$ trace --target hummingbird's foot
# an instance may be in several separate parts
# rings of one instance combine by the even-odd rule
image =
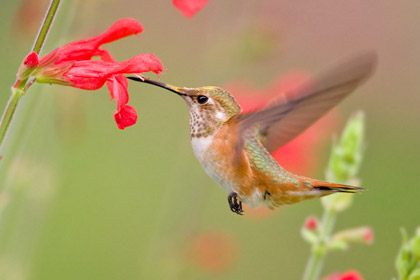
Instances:
[[[243,210],[242,209],[242,203],[241,201],[237,199],[237,193],[235,192],[231,192],[228,196],[228,200],[231,211],[237,214],[242,215]]]

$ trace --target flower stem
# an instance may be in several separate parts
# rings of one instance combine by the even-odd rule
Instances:
[[[12,93],[5,110],[1,121],[0,128],[0,147],[5,137],[7,131],[9,127],[13,116],[17,107],[18,103],[20,99],[24,94],[23,90],[19,88],[12,88]]]
[[[54,19],[59,7],[61,0],[51,0],[50,4],[39,31],[36,39],[32,48],[32,51],[37,52],[35,53],[39,54],[44,44],[45,40],[47,36]]]
[[[12,88],[11,96],[3,114],[0,124],[0,148],[1,148],[6,135],[9,128],[15,112],[19,102],[21,98],[29,87],[33,81],[31,81],[27,84],[28,80],[24,80],[17,83],[17,86]],[[34,43],[32,50],[39,54],[45,42],[46,38],[58,9],[61,0],[51,0],[49,7]]]
[[[327,251],[326,245],[329,237],[332,231],[335,221],[336,215],[336,211],[333,209],[325,209],[323,215],[322,221],[319,229],[320,233],[319,237],[318,242],[314,244],[311,253],[309,260],[306,267],[303,279],[306,280],[315,280],[319,279],[319,277],[324,259]]]

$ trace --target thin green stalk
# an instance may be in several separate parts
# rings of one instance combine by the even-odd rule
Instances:
[[[326,244],[334,226],[335,221],[336,217],[336,212],[332,209],[324,210],[322,221],[320,227],[320,233],[318,241],[312,248],[311,255],[307,264],[304,275],[303,280],[315,280],[319,279],[320,272],[324,261],[327,249]]]
[[[354,115],[348,122],[338,143],[333,147],[329,163],[327,175],[327,181],[343,183],[344,184],[355,178],[361,164],[363,146],[364,126],[364,116],[361,112]],[[324,209],[322,220],[319,225],[316,233],[312,233],[316,235],[310,242],[312,246],[311,254],[304,273],[303,280],[315,280],[319,279],[323,263],[327,252],[333,249],[331,241],[333,229],[338,213],[348,208],[351,204],[353,197],[343,193],[339,193],[324,197],[321,200]],[[345,241],[342,246],[348,246]]]
[[[9,128],[17,107],[22,96],[24,95],[30,84],[27,84],[28,80],[20,81],[18,86],[12,88],[11,96],[3,114],[2,119],[0,123],[0,148],[2,147],[5,137]],[[43,22],[41,26],[36,39],[33,46],[32,51],[39,53],[43,46],[46,38],[58,9],[61,0],[51,0],[49,7]],[[28,82],[32,84],[32,81]]]
[[[6,134],[11,122],[13,116],[17,107],[17,105],[20,99],[24,94],[24,90],[17,88],[12,88],[12,93],[5,110],[1,121],[0,128],[0,146],[2,144]]]
[[[37,52],[35,53],[39,54],[44,44],[46,38],[50,29],[54,19],[59,7],[61,0],[51,0],[50,5],[44,19],[39,31],[36,39],[32,48],[32,51]]]

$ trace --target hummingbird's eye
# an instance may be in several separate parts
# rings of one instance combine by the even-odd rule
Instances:
[[[205,104],[208,100],[209,98],[208,97],[203,95],[199,95],[197,98],[198,103],[201,104]]]

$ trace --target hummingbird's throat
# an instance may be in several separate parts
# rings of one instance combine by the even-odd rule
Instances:
[[[224,113],[218,111],[207,108],[206,109],[200,108],[190,108],[190,136],[195,138],[206,137],[210,136],[216,133],[219,128],[223,125],[223,122],[219,115]]]

